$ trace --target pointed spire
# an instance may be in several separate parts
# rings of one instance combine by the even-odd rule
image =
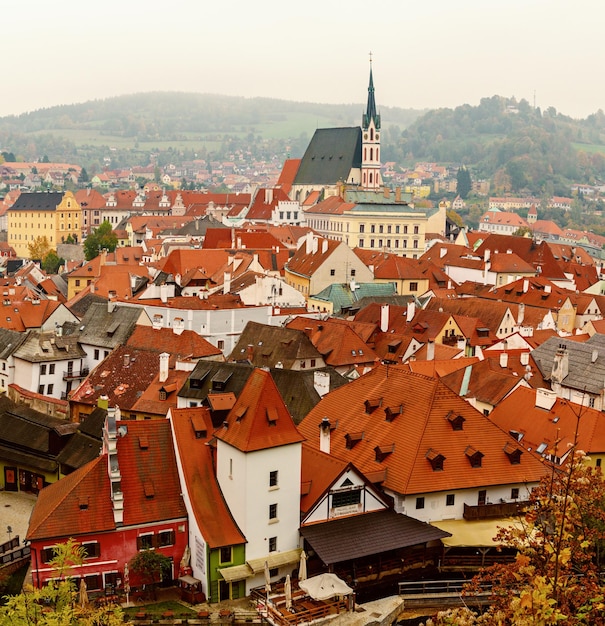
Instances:
[[[374,90],[372,67],[372,53],[370,53],[370,71],[368,91],[367,107],[366,112],[363,117],[363,128],[367,128],[373,119],[377,129],[380,128],[380,115],[377,114],[376,109]]]

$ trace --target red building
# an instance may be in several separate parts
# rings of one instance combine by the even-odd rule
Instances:
[[[137,422],[116,420],[116,411],[110,409],[105,427],[103,451],[99,457],[41,491],[31,516],[27,537],[31,543],[32,577],[34,586],[41,587],[54,575],[48,564],[53,556],[53,547],[71,537],[80,542],[88,555],[82,566],[73,568],[72,576],[77,579],[84,578],[89,590],[105,589],[106,585],[123,586],[125,564],[142,549],[153,548],[170,558],[173,564],[170,579],[176,579],[179,574],[179,564],[188,543],[188,522],[179,482],[169,422],[165,420]],[[130,572],[129,583],[132,588],[141,584],[134,572]]]

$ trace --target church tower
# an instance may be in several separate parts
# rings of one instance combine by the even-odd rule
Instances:
[[[372,68],[372,62],[370,57],[370,72],[366,113],[362,117],[362,153],[361,176],[361,188],[368,190],[375,190],[381,188],[382,184],[380,169],[381,165],[380,160],[380,115],[376,113]]]

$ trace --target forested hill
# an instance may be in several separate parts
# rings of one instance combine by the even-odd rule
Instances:
[[[570,181],[592,183],[605,180],[605,114],[601,111],[583,120],[576,120],[560,114],[553,108],[541,111],[530,106],[528,102],[496,96],[482,99],[478,106],[463,105],[453,109],[439,109],[428,112],[402,132],[395,156],[396,160],[410,162],[421,160],[466,164],[472,168],[474,178],[493,179],[497,188],[502,174],[508,174],[513,190],[530,189],[536,192],[556,192],[558,188],[567,188]]]

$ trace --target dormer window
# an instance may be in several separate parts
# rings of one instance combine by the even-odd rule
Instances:
[[[369,414],[371,414],[371,413],[382,405],[382,398],[376,398],[374,399],[369,399],[365,400],[364,404],[365,406],[365,412]]]
[[[248,407],[244,406],[240,406],[236,408],[234,412],[236,417],[236,421],[238,421],[238,422],[242,420],[246,412]]]
[[[511,443],[507,442],[503,449],[505,453],[509,459],[511,465],[516,465],[520,464],[521,454],[522,454],[522,450],[518,448],[518,447]]]
[[[364,437],[364,431],[358,431],[360,432],[348,433],[345,436],[345,444],[347,449],[353,449]]]
[[[385,408],[385,417],[387,422],[392,422],[397,416],[403,413],[404,404],[399,404],[401,405],[390,407]]]
[[[278,413],[276,407],[267,407],[266,412],[269,425],[274,426],[276,425],[278,418]]]
[[[479,451],[472,446],[468,445],[465,451],[466,455],[472,468],[480,468],[482,465],[482,459],[484,455]]]
[[[463,425],[465,421],[465,418],[453,411],[451,411],[447,414],[446,418],[452,426],[452,430],[459,431],[463,430]]]
[[[374,448],[375,454],[375,458],[376,462],[381,462],[385,460],[394,450],[394,444],[383,446],[377,446]]]
[[[437,451],[430,447],[425,456],[431,464],[433,471],[443,471],[444,465],[445,457]]]

